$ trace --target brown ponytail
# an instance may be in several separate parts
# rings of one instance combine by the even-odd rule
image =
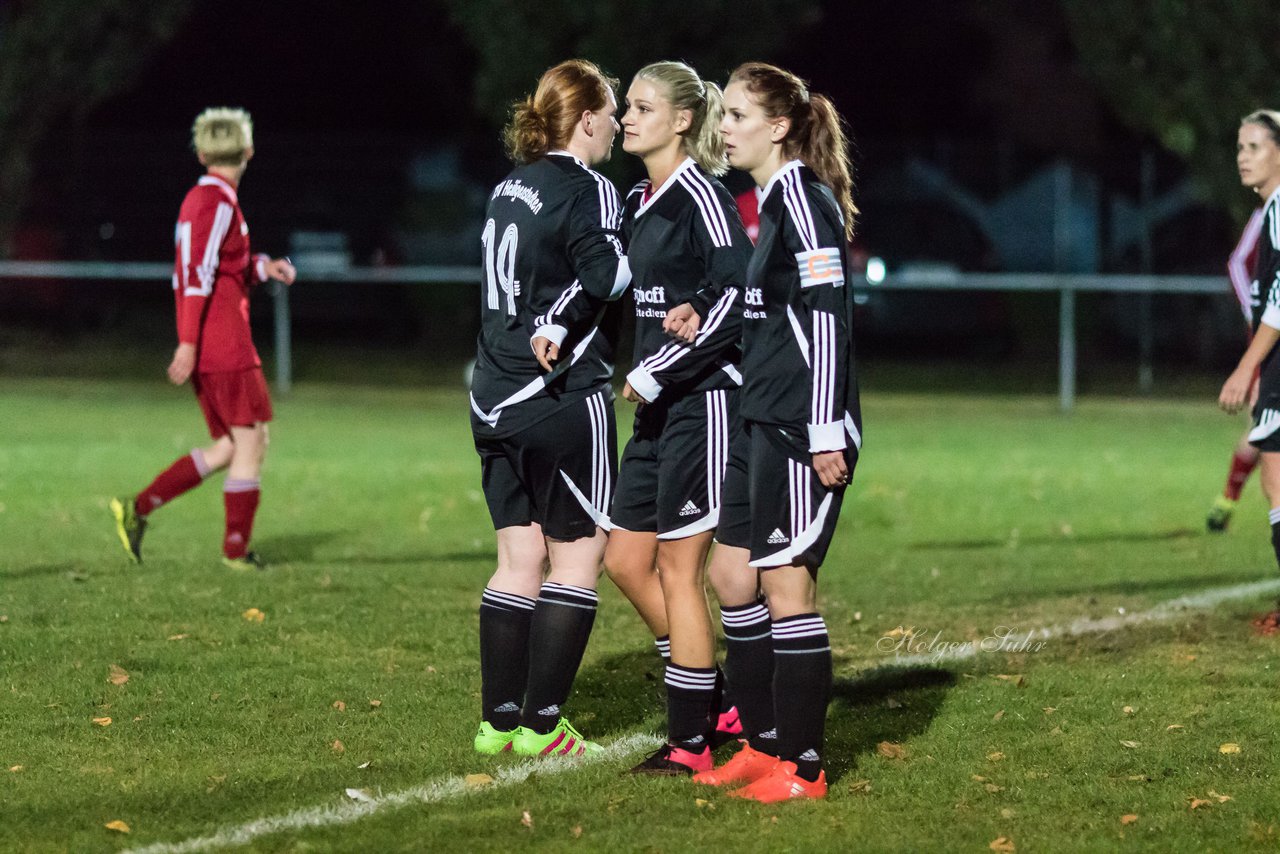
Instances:
[[[514,104],[511,122],[504,128],[503,136],[509,156],[517,163],[530,163],[551,151],[565,148],[571,140],[574,128],[584,112],[600,110],[606,105],[610,92],[618,87],[618,80],[603,73],[595,64],[585,60],[574,59],[562,62],[543,73],[534,94]]]
[[[853,180],[849,159],[849,143],[842,119],[831,100],[820,94],[810,93],[807,84],[794,74],[772,65],[752,62],[741,65],[730,75],[730,83],[742,82],[770,119],[787,118],[790,122],[790,128],[783,144],[785,156],[789,159],[798,159],[814,171],[820,180],[831,189],[842,211],[847,240],[853,237],[855,218],[859,212],[852,199]]]

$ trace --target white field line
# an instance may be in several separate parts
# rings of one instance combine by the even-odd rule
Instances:
[[[463,776],[444,777],[407,789],[382,795],[368,795],[368,799],[348,800],[257,819],[241,824],[222,828],[210,835],[173,843],[159,843],[128,850],[123,854],[183,854],[207,851],[246,844],[260,837],[281,832],[348,824],[379,813],[412,805],[437,803],[522,783],[535,773],[541,777],[573,771],[589,764],[618,759],[626,755],[652,746],[659,742],[659,735],[637,733],[622,737],[607,745],[598,753],[574,759],[531,759],[500,769],[493,774],[493,782],[468,789]]]
[[[1006,635],[996,634],[980,641],[947,642],[938,637],[917,636],[895,644],[892,651],[909,650],[907,654],[899,653],[894,657],[881,663],[884,667],[913,667],[974,658],[981,653],[1035,651],[1037,645],[1051,639],[1103,633],[1148,623],[1170,621],[1189,612],[1208,610],[1224,602],[1280,593],[1280,578],[1210,589],[1167,601],[1143,612],[1123,613],[1097,619],[1081,618],[1069,623],[1028,630],[1009,629]]]

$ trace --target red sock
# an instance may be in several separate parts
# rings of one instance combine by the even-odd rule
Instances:
[[[208,471],[204,463],[202,454],[197,450],[176,460],[135,498],[135,512],[140,516],[145,516],[189,490],[201,484]]]
[[[260,497],[259,481],[255,479],[251,480],[237,480],[228,478],[224,486],[224,499],[226,522],[223,550],[226,557],[239,558],[246,554]]]
[[[1260,455],[1256,453],[1247,453],[1243,454],[1237,451],[1233,455],[1230,472],[1224,490],[1224,496],[1230,500],[1235,501],[1239,499],[1243,486],[1258,463]]]

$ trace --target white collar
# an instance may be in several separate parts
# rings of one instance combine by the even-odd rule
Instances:
[[[761,207],[774,185],[784,177],[789,172],[796,171],[804,165],[799,159],[788,161],[777,171],[772,175],[763,190],[759,195],[759,202]]]
[[[235,189],[225,180],[215,175],[207,174],[199,178],[198,185],[205,186],[215,186],[222,190],[233,204],[237,204],[237,195]]]
[[[1268,206],[1277,201],[1280,200],[1280,186],[1278,186],[1264,203],[1264,207]]]
[[[638,217],[648,210],[668,188],[677,183],[678,177],[684,172],[696,168],[696,164],[692,157],[686,157],[668,178],[666,182],[651,195],[647,200],[643,199],[634,216]]]

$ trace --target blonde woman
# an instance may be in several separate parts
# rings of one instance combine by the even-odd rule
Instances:
[[[183,200],[175,232],[175,267],[172,282],[176,306],[178,346],[166,373],[175,386],[191,382],[214,443],[178,458],[138,495],[110,501],[120,541],[134,563],[142,560],[141,546],[150,513],[200,484],[213,473],[229,468],[224,484],[225,528],[223,539],[223,564],[234,570],[262,569],[265,562],[248,548],[260,496],[260,473],[267,446],[267,424],[272,418],[271,401],[250,332],[248,305],[252,286],[272,279],[292,285],[297,273],[289,260],[250,254],[248,227],[238,203],[238,188],[254,152],[252,121],[248,113],[241,109],[209,108],[196,117],[191,140],[198,159],[207,170]]]
[[[634,769],[638,773],[689,774],[712,767],[710,738],[717,719],[713,631],[705,593],[705,562],[720,515],[720,490],[730,447],[737,431],[742,293],[752,245],[740,222],[733,196],[715,179],[727,169],[718,127],[722,113],[722,92],[682,62],[658,62],[640,69],[630,85],[622,124],[624,150],[642,160],[649,176],[628,194],[625,225],[635,304],[635,368],[628,374],[623,396],[637,404],[633,435],[621,459],[605,563],[611,577],[634,604],[656,635],[669,634],[669,660],[665,674],[668,703],[668,736],[665,745]],[[692,341],[673,337],[663,329],[667,311],[683,303],[693,303],[705,319]]]

